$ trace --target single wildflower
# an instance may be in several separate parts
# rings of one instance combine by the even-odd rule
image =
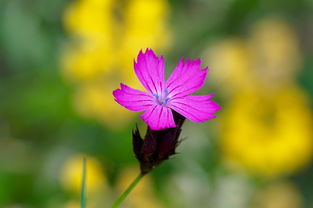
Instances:
[[[206,95],[189,95],[202,87],[205,81],[206,75],[208,68],[201,69],[201,60],[188,60],[181,59],[174,71],[166,81],[164,77],[164,60],[163,56],[157,57],[151,49],[147,49],[144,53],[140,50],[137,59],[134,63],[135,73],[147,92],[134,89],[124,84],[120,83],[121,89],[116,89],[113,93],[116,102],[128,109],[132,111],[146,111],[140,116],[148,125],[147,131],[143,140],[137,127],[133,132],[133,150],[140,164],[140,173],[120,197],[113,203],[112,208],[118,207],[125,199],[130,192],[137,184],[141,179],[145,175],[158,165],[175,153],[178,144],[182,126],[186,118],[195,122],[202,122],[217,117],[213,114],[221,108],[214,101],[210,100],[214,94]]]
[[[148,125],[153,130],[162,130],[176,127],[173,115],[173,110],[188,119],[195,122],[203,122],[217,116],[213,114],[221,108],[212,100],[213,94],[205,95],[189,95],[192,93],[200,89],[205,82],[208,67],[201,69],[201,60],[188,60],[181,59],[180,61],[169,78],[165,82],[164,73],[164,60],[163,56],[157,57],[151,49],[147,49],[144,53],[141,50],[138,55],[137,59],[134,63],[135,73],[147,92],[140,91],[121,83],[121,89],[117,89],[113,92],[116,102],[128,109],[132,111],[146,111],[140,116]]]
[[[175,149],[179,143],[179,136],[181,132],[181,128],[186,118],[195,122],[203,122],[215,117],[214,113],[220,109],[220,108],[214,101],[210,100],[213,94],[207,95],[189,95],[201,88],[205,81],[206,75],[208,68],[201,69],[201,60],[187,60],[181,59],[171,76],[165,82],[164,73],[164,60],[163,56],[157,57],[151,49],[147,49],[144,53],[141,50],[134,64],[135,73],[147,92],[140,91],[129,87],[121,83],[121,89],[118,89],[113,92],[115,99],[119,104],[132,111],[145,111],[140,117],[149,125],[144,139],[142,139],[137,128],[133,133],[133,149],[136,156],[140,163],[141,173],[145,174],[151,171],[155,167],[175,153]]]

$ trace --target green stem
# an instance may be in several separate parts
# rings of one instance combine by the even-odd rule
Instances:
[[[87,164],[85,156],[83,159],[83,164],[82,177],[82,181],[81,196],[81,208],[86,208],[86,168]]]
[[[111,208],[117,208],[125,199],[128,195],[135,187],[142,178],[143,178],[144,174],[139,174],[128,187],[120,196],[114,203]]]

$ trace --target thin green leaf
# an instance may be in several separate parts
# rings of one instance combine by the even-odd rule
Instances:
[[[81,196],[81,208],[86,208],[86,172],[87,162],[85,156],[83,159],[83,164],[82,177],[82,181]]]

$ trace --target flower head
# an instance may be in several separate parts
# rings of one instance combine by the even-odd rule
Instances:
[[[205,81],[206,75],[208,68],[201,69],[201,60],[188,60],[181,59],[180,61],[169,78],[165,82],[164,69],[164,60],[163,56],[157,57],[151,49],[147,49],[144,53],[140,51],[134,65],[135,73],[147,92],[134,89],[121,83],[121,89],[117,89],[113,92],[116,102],[128,109],[132,111],[146,111],[140,116],[148,125],[153,130],[161,130],[176,127],[172,111],[173,110],[190,120],[196,122],[202,122],[217,117],[213,114],[221,108],[214,101],[210,100],[213,94],[207,95],[189,95],[202,87]]]

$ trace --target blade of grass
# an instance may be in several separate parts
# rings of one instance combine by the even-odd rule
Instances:
[[[85,156],[83,159],[82,179],[81,194],[81,208],[86,208],[86,172],[87,162]]]

